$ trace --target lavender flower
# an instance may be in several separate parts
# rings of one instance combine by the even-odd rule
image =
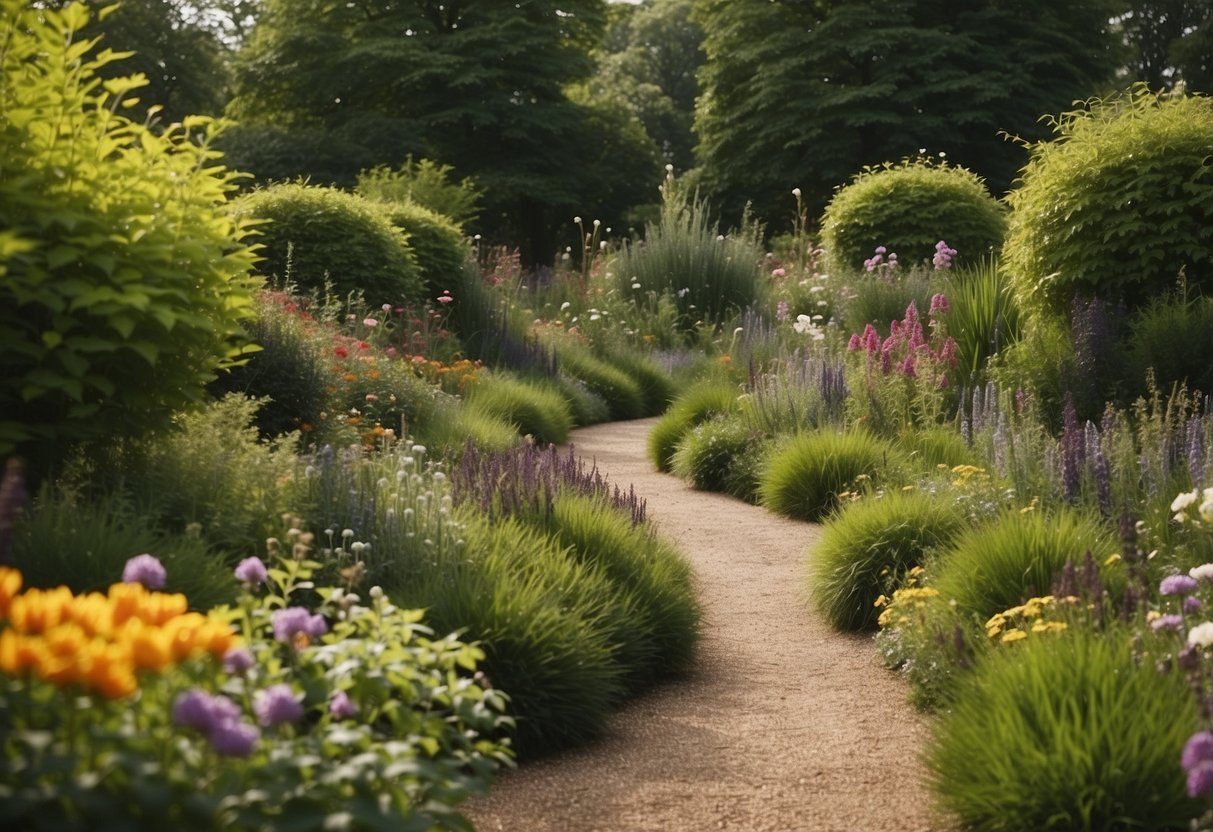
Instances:
[[[1183,626],[1183,618],[1179,615],[1171,614],[1161,616],[1150,622],[1151,628],[1156,631],[1163,630],[1180,631]]]
[[[250,588],[259,586],[265,582],[268,576],[266,567],[260,558],[254,556],[241,560],[234,571],[235,577]]]
[[[1197,580],[1187,575],[1172,575],[1165,578],[1160,582],[1159,589],[1160,594],[1167,596],[1174,595],[1186,595],[1192,592],[1197,588],[1198,584]]]
[[[150,589],[155,590],[164,589],[167,577],[167,573],[162,563],[155,557],[149,554],[140,554],[128,560],[123,569],[122,579],[124,583],[139,583]]]
[[[934,268],[939,270],[951,268],[953,258],[957,255],[957,250],[949,247],[945,241],[941,240],[936,243],[933,261]]]
[[[297,635],[302,634],[312,638],[318,637],[327,632],[327,625],[323,617],[318,614],[311,614],[307,609],[300,607],[289,607],[274,612],[271,617],[271,621],[276,641],[287,643],[293,642]]]
[[[356,716],[358,711],[357,707],[350,699],[348,695],[345,691],[336,691],[329,700],[329,710],[332,717],[338,720],[350,719]]]
[[[1213,791],[1213,733],[1206,730],[1192,735],[1186,743],[1181,756],[1181,765],[1187,772],[1187,789],[1190,797],[1196,798]]]
[[[235,675],[242,675],[252,668],[255,663],[255,660],[252,654],[247,648],[241,647],[237,647],[229,650],[223,657],[223,666],[226,672]]]
[[[259,724],[265,727],[296,721],[303,716],[303,707],[293,690],[287,684],[277,684],[256,693],[254,698],[253,709]]]
[[[172,719],[176,723],[208,735],[218,724],[238,720],[240,716],[240,709],[231,700],[222,695],[214,696],[198,688],[194,688],[177,695],[172,707]]]
[[[1191,596],[1184,599],[1182,606],[1183,613],[1188,614],[1192,614],[1200,611],[1204,607],[1203,603],[1200,599],[1193,596]]]
[[[208,740],[213,750],[221,756],[234,757],[246,757],[250,755],[260,735],[256,727],[242,721],[233,720],[218,724],[208,735]]]

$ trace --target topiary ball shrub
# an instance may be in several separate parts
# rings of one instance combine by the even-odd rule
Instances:
[[[99,79],[120,56],[109,50],[93,53],[94,42],[78,36],[93,14],[80,2],[57,9],[7,0],[0,7],[0,250],[0,458],[18,449],[29,457],[31,474],[45,474],[77,441],[131,437],[166,424],[172,412],[199,403],[216,370],[229,365],[247,340],[241,324],[252,316],[252,298],[260,281],[249,276],[254,259],[248,221],[234,218],[228,207],[234,176],[217,163],[210,120],[194,116],[159,133],[118,115],[143,81],[133,78]]]
[[[262,261],[257,266],[261,274],[283,281],[288,280],[304,292],[325,290],[326,282],[340,299],[358,291],[373,307],[385,303],[399,304],[425,297],[425,285],[404,233],[394,226],[382,205],[336,189],[287,182],[256,191],[241,198],[238,208],[245,217],[269,220],[259,226]]]
[[[1153,662],[1135,658],[1131,636],[1118,629],[1100,633],[1080,625],[1058,635],[1034,636],[1022,642],[999,646],[960,684],[954,700],[934,724],[925,759],[930,784],[940,807],[962,828],[980,830],[1038,830],[1187,829],[1204,807],[1186,796],[1180,757],[1186,741],[1200,725],[1194,698],[1181,672],[1160,673]]]
[[[516,425],[520,434],[532,436],[539,443],[560,443],[566,441],[573,424],[573,417],[568,403],[558,391],[499,373],[483,376],[466,396],[466,407],[473,411],[494,416]]]
[[[414,255],[418,270],[431,296],[437,297],[445,291],[456,292],[462,281],[463,262],[469,256],[469,248],[459,227],[450,219],[418,204],[407,202],[382,202],[383,210],[392,224],[404,234]]]
[[[912,265],[931,261],[941,238],[957,251],[960,262],[985,256],[1002,245],[1006,221],[1001,204],[991,196],[981,179],[967,169],[922,159],[866,168],[849,183],[836,191],[821,219],[821,243],[835,269],[860,270],[878,245],[898,254],[902,264]]]
[[[678,398],[650,432],[647,441],[648,454],[658,471],[670,472],[674,455],[684,435],[694,427],[715,415],[738,412],[740,405],[737,386],[721,379],[707,379],[688,387]]]
[[[1084,108],[1064,114],[1056,121],[1054,140],[1034,144],[1019,187],[1007,197],[1013,209],[1001,260],[1022,306],[1033,313],[1065,317],[1075,297],[1098,297],[1134,308],[1172,287],[1182,269],[1190,286],[1213,290],[1213,158],[1209,136],[1213,135],[1213,100],[1205,97],[1159,96],[1140,86],[1108,100],[1092,100]]]
[[[698,425],[684,434],[671,461],[672,472],[677,476],[688,481],[697,490],[720,492],[727,490],[730,476],[738,458],[755,442],[756,438],[745,423],[736,417],[720,415]]]
[[[855,485],[858,477],[878,475],[901,463],[900,455],[890,443],[864,431],[841,433],[821,431],[801,434],[771,452],[763,471],[759,491],[761,504],[779,514],[803,520],[820,521],[837,507],[839,493]]]
[[[1055,578],[1067,562],[1081,563],[1088,551],[1099,561],[1118,548],[1116,542],[1095,517],[1075,510],[1061,509],[1051,513],[1006,511],[985,524],[967,529],[942,554],[930,584],[944,599],[955,602],[958,610],[984,620],[1029,598],[1049,594]]]
[[[849,505],[827,521],[821,540],[809,553],[809,592],[816,606],[835,627],[844,630],[875,630],[880,610],[875,604],[879,597],[897,588],[911,569],[922,565],[927,554],[949,543],[968,522],[964,509],[953,500],[921,491],[891,491],[878,498],[865,499]]]

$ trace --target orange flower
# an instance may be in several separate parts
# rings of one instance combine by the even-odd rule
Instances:
[[[173,656],[176,661],[182,661],[202,647],[199,643],[199,635],[207,620],[202,614],[190,612],[171,620],[164,628],[169,637]]]
[[[93,592],[85,595],[76,596],[68,611],[68,619],[81,627],[89,636],[97,636],[108,637],[112,631],[113,613],[112,605],[107,597],[99,593]]]
[[[88,653],[82,676],[84,683],[107,699],[115,699],[127,696],[136,690],[137,682],[131,662],[131,652],[121,645],[95,642]]]
[[[44,648],[41,638],[33,638],[19,634],[10,629],[0,631],[0,671],[7,675],[14,676],[19,675],[38,664],[40,655]]]
[[[134,617],[138,617],[147,591],[142,584],[132,583],[120,583],[109,586],[108,597],[112,607],[112,625],[116,628],[121,627],[125,622]]]
[[[13,598],[9,610],[10,623],[17,631],[31,634],[42,632],[56,626],[67,617],[66,612],[73,599],[71,591],[64,585],[51,590],[31,589]]]
[[[128,645],[131,659],[136,668],[142,670],[160,671],[170,664],[173,658],[172,639],[169,633],[157,626],[150,626],[136,619],[127,622],[120,635],[120,640],[116,643]]]
[[[0,567],[0,620],[7,619],[12,601],[18,594],[22,585],[22,575],[18,570],[6,567]]]
[[[188,601],[185,595],[178,593],[171,594],[154,592],[147,595],[144,599],[139,612],[139,617],[146,623],[160,626],[188,611]]]

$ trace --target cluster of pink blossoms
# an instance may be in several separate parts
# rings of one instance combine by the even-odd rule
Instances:
[[[951,336],[944,337],[941,343],[932,346],[925,333],[915,302],[911,301],[906,310],[904,319],[891,321],[890,335],[882,340],[870,322],[861,334],[852,334],[848,344],[848,352],[866,351],[869,366],[877,365],[885,376],[896,371],[909,378],[917,378],[926,362],[935,363],[935,371],[931,375],[938,375],[940,388],[948,385],[947,371],[957,366],[957,345]],[[934,328],[938,322],[938,317],[946,313],[949,307],[946,296],[940,293],[931,298],[928,326]]]

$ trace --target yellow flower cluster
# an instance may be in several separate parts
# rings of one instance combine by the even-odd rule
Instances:
[[[18,570],[0,567],[0,620],[9,623],[0,633],[0,673],[13,677],[29,673],[58,687],[77,685],[106,698],[120,698],[132,694],[138,686],[137,671],[160,672],[171,665],[203,653],[221,658],[238,641],[229,623],[219,618],[188,611],[185,595],[151,592],[140,584],[114,584],[105,595],[97,592],[75,595],[66,586],[48,590],[32,588],[21,593],[22,577]]]
[[[929,587],[922,587],[910,586],[895,591],[890,603],[883,595],[877,599],[876,606],[882,606],[887,602],[888,606],[881,614],[877,621],[880,627],[895,626],[899,624],[907,611],[919,611],[924,610],[929,600],[938,596],[938,591]]]
[[[970,481],[974,481],[983,483],[988,482],[990,478],[985,469],[969,464],[964,464],[951,467],[951,473],[955,476],[952,483],[954,487],[962,488],[970,483]]]
[[[1026,638],[1029,631],[1036,634],[1066,631],[1068,625],[1064,622],[1046,620],[1044,616],[1047,610],[1055,607],[1058,602],[1053,595],[1030,598],[1023,604],[994,615],[986,623],[987,638],[997,639],[1002,643],[1012,643]],[[1062,602],[1069,602],[1070,598],[1063,598]]]

